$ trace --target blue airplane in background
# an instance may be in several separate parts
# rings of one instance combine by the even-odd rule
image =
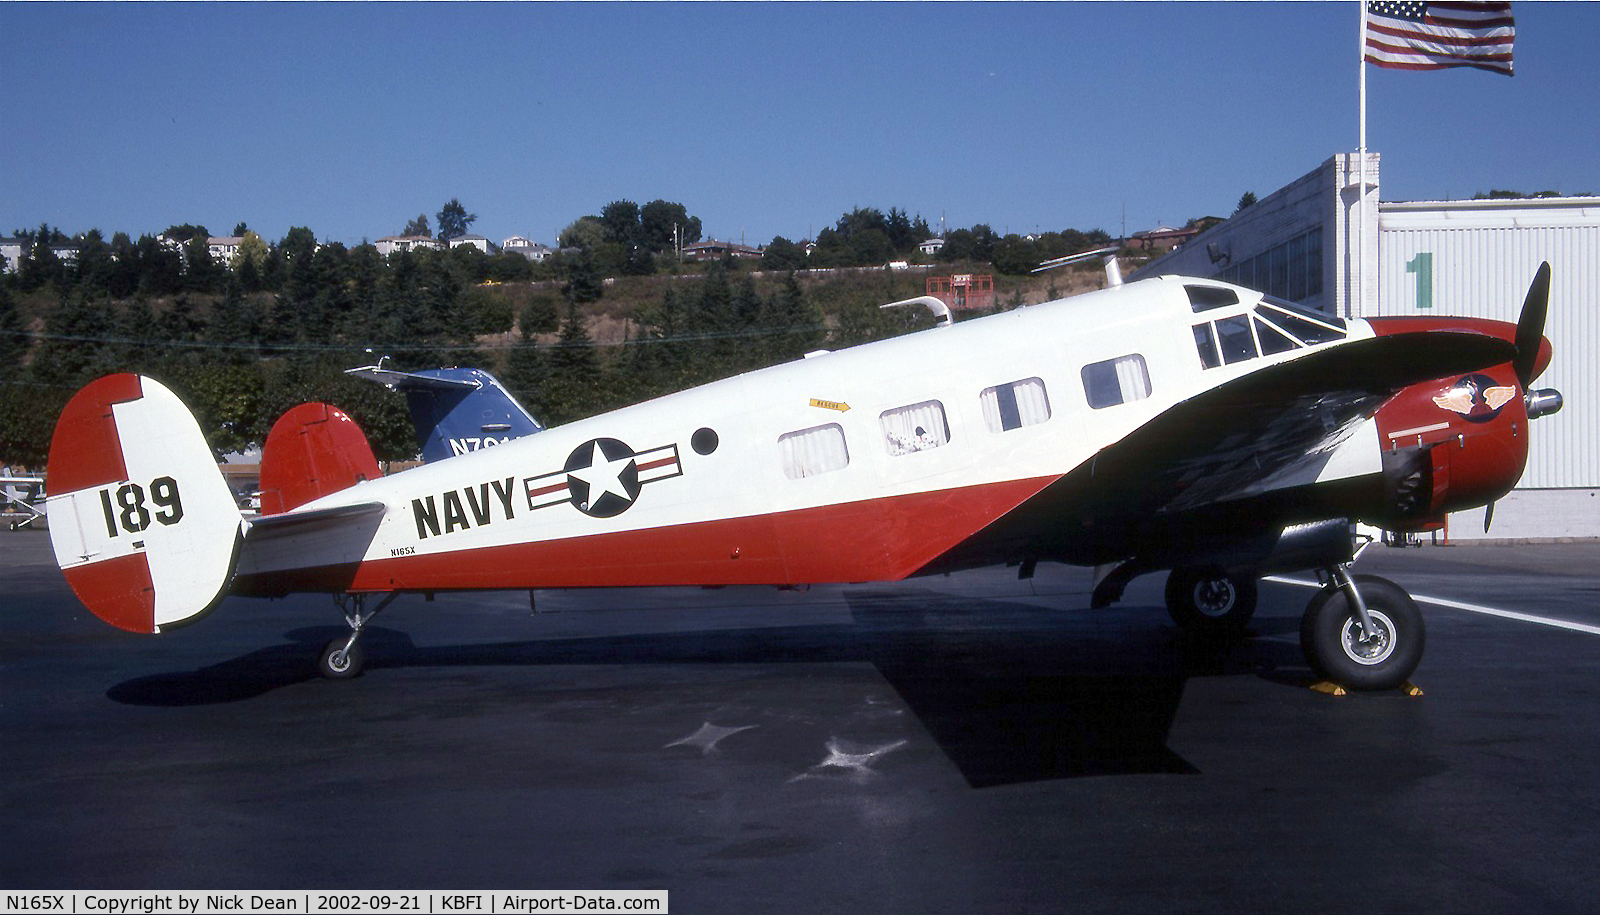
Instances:
[[[479,369],[455,367],[409,372],[403,372],[385,367],[381,358],[378,364],[346,370],[346,374],[380,383],[391,390],[404,393],[425,462],[432,462],[502,444],[513,439],[545,430],[492,374]]]

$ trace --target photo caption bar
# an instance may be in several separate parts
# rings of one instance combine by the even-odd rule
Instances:
[[[72,891],[6,892],[0,900],[0,915],[20,915],[44,912],[71,912],[118,915],[242,913],[249,915],[268,913],[406,913],[410,915],[442,915],[446,913],[561,913],[604,912],[664,915],[669,912],[667,890],[373,891],[152,891]]]

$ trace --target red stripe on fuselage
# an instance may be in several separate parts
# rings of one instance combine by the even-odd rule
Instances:
[[[1048,486],[1057,477],[1042,477],[824,506],[781,513],[371,561],[363,563],[241,575],[234,583],[233,593],[262,595],[324,590],[387,591],[480,590],[581,587],[807,583],[896,580],[907,577]]]

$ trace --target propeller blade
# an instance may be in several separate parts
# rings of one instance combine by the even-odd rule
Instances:
[[[1541,264],[1527,294],[1517,326],[1515,342],[1517,353],[1513,361],[1513,367],[1520,384],[1525,391],[1535,376],[1535,371],[1547,315],[1551,276],[1550,264],[1546,262]]]
[[[1484,533],[1488,534],[1492,521],[1496,502],[1491,501],[1487,504],[1484,522]]]

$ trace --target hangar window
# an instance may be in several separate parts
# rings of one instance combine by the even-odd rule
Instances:
[[[1144,357],[1138,354],[1132,354],[1084,366],[1082,376],[1089,407],[1099,409],[1148,398],[1152,390],[1147,366]]]
[[[789,479],[800,479],[843,469],[850,461],[842,426],[834,423],[788,433],[779,437],[778,441],[785,474]]]
[[[951,439],[944,409],[941,403],[935,400],[923,402],[883,412],[880,417],[889,454],[899,456],[940,447]]]
[[[1050,418],[1051,411],[1043,380],[1035,377],[985,389],[980,393],[980,403],[986,425],[991,432],[997,433],[1044,422]]]

